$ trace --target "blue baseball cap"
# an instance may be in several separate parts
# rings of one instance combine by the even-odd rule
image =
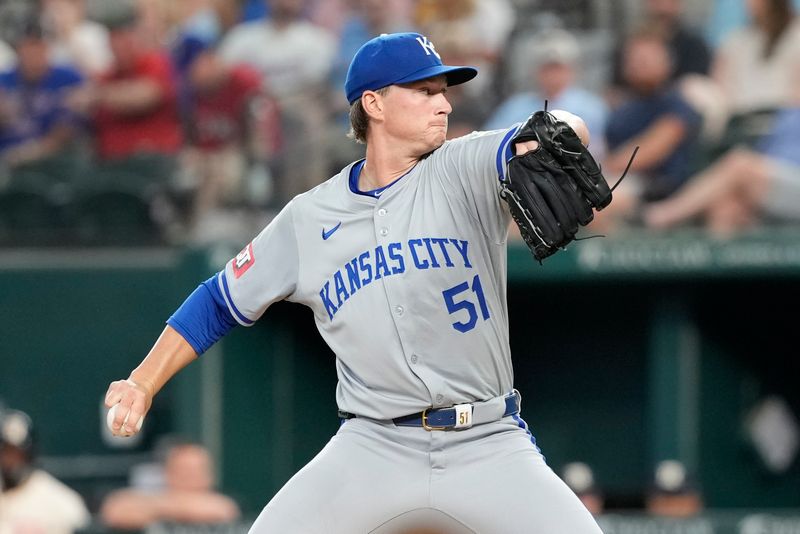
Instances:
[[[476,68],[467,66],[444,66],[439,55],[430,41],[420,33],[403,33],[383,34],[368,41],[357,51],[349,67],[345,84],[345,92],[350,105],[360,98],[364,91],[381,89],[390,85],[408,83],[444,74],[449,86],[463,83],[475,77],[478,72]]]

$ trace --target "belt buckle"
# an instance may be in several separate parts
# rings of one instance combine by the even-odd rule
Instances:
[[[430,408],[426,408],[422,413],[422,427],[427,431],[441,431],[446,430],[449,428],[445,426],[432,426],[428,425],[427,420],[427,414]]]

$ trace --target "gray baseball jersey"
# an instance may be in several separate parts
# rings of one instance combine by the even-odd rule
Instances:
[[[284,298],[313,308],[318,329],[337,357],[339,408],[359,417],[347,420],[321,452],[280,490],[264,509],[251,528],[251,533],[345,534],[398,531],[410,511],[436,510],[460,528],[444,531],[489,534],[553,533],[600,534],[599,528],[580,501],[546,464],[525,423],[516,413],[502,418],[504,397],[512,390],[513,375],[510,357],[506,297],[506,241],[509,215],[498,191],[515,129],[473,134],[446,143],[379,194],[367,195],[356,191],[358,162],[323,184],[295,198],[252,243],[228,264],[218,279],[229,308],[241,324],[252,325],[271,303]],[[492,419],[452,433],[395,425],[391,419],[434,407],[487,400],[480,406],[501,405]]]
[[[516,129],[476,133],[445,143],[376,197],[356,192],[350,182],[352,164],[328,181],[294,199],[220,274],[220,285],[232,313],[243,326],[253,324],[272,302],[284,299],[311,307],[320,333],[336,355],[338,377],[337,400],[340,409],[361,416],[385,420],[436,407],[492,398],[512,391],[513,377],[509,346],[506,294],[506,242],[509,214],[498,192],[510,141]]]

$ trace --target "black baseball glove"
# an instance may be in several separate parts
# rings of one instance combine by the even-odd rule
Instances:
[[[512,144],[533,140],[538,141],[539,147],[522,155],[512,157],[508,164],[508,174],[501,191],[501,197],[508,202],[512,216],[519,227],[522,236],[537,261],[541,261],[573,241],[580,226],[585,226],[594,219],[593,209],[600,210],[610,203],[612,196],[611,191],[598,165],[573,129],[566,123],[546,111],[538,111],[532,115],[512,140]]]

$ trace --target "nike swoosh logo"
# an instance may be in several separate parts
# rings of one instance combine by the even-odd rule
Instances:
[[[322,232],[322,236],[323,240],[327,240],[329,238],[338,230],[342,223],[341,220],[336,226],[331,229],[327,231],[326,231],[323,226]]]

